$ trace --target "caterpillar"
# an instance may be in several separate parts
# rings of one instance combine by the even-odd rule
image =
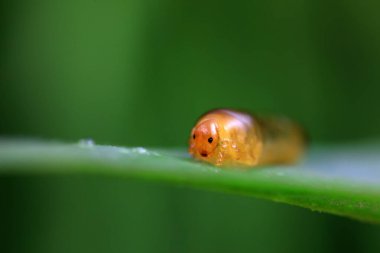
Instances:
[[[303,130],[299,125],[284,117],[258,117],[245,112],[227,109],[219,109],[208,112],[199,118],[191,132],[189,143],[189,154],[196,159],[222,167],[227,166],[252,167],[260,165],[279,164],[291,164],[296,162],[304,152],[306,145],[306,138]]]

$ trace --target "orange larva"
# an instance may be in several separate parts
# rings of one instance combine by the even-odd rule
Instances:
[[[226,109],[219,109],[208,112],[200,118],[191,132],[190,140],[189,153],[196,159],[210,163],[219,166],[247,166],[252,167],[257,165],[276,164],[288,164],[295,163],[300,157],[305,149],[305,137],[301,128],[296,124],[286,118],[260,118],[244,112]]]

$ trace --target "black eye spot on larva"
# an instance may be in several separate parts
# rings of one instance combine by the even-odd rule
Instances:
[[[193,134],[193,139],[195,139],[195,134]]]
[[[213,138],[211,136],[208,140],[209,143],[211,144],[213,142]]]

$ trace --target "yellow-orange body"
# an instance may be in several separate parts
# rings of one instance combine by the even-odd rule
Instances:
[[[305,148],[305,138],[302,129],[296,124],[285,118],[259,118],[247,113],[225,109],[221,109],[208,112],[200,118],[192,130],[190,140],[189,152],[194,158],[219,166],[251,166],[270,164],[287,164],[296,162],[299,159]]]

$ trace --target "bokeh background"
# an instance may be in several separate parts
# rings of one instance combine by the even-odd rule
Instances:
[[[332,144],[375,139],[380,136],[380,28],[379,1],[276,0],[262,1],[108,0],[17,0],[0,2],[0,136],[31,137],[75,142],[83,138],[92,138],[96,143],[129,146],[185,147],[190,129],[199,115],[212,108],[223,107],[241,108],[265,114],[285,114],[299,121],[308,131],[314,143]],[[15,176],[0,178],[2,252],[297,252],[380,252],[380,227],[285,205],[249,198],[136,181],[129,181],[91,176]]]

